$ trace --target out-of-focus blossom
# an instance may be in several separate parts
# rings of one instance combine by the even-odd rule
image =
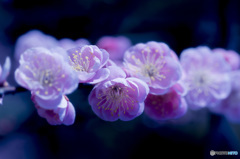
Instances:
[[[217,104],[221,100],[226,98],[229,94],[231,90],[231,82],[228,74],[231,69],[229,65],[225,60],[221,54],[216,54],[211,51],[208,47],[198,47],[196,48],[190,48],[185,50],[181,53],[180,60],[183,68],[186,75],[184,81],[188,88],[188,92],[186,96],[186,100],[190,107],[196,109],[203,107]]]
[[[228,64],[231,66],[232,70],[236,70],[240,68],[240,55],[236,52],[232,50],[227,50],[220,48],[215,48],[217,49],[213,49],[214,54],[215,53],[218,53],[222,55]]]
[[[54,47],[58,46],[58,41],[53,36],[47,35],[38,30],[32,30],[20,36],[17,40],[15,48],[15,58],[17,61],[19,60],[22,53],[28,49],[34,47],[45,47],[49,49]]]
[[[11,62],[9,57],[7,57],[3,66],[3,68],[0,64],[0,85],[2,85],[6,80],[10,72],[11,66]]]
[[[99,48],[104,49],[109,52],[110,56],[110,59],[114,61],[117,60],[118,60],[122,61],[123,59],[124,52],[130,47],[131,47],[131,42],[127,37],[121,36],[115,37],[109,36],[105,36],[101,38],[100,38],[96,44]]]
[[[181,67],[178,61],[172,57],[172,51],[166,44],[162,43],[153,42],[149,42],[145,44],[141,43],[134,46],[129,49],[125,52],[124,59],[124,63],[127,69],[128,69],[128,73],[133,77],[139,78],[140,79],[144,81],[149,85],[151,95],[152,94],[157,94],[155,95],[163,94],[163,90],[169,88],[175,84],[181,78],[182,72]]]
[[[68,50],[69,60],[70,60],[70,64],[75,71],[77,72],[80,84],[81,83],[86,83],[95,84],[100,82],[104,80],[108,77],[110,73],[108,69],[103,67],[107,62],[109,58],[109,56],[108,52],[102,49],[99,49],[97,46],[93,45],[85,45],[85,46],[72,49]]]
[[[178,118],[182,116],[186,113],[187,109],[187,105],[185,99],[180,95],[173,89],[170,89],[166,94],[162,95],[158,95],[148,94],[148,95],[145,101],[145,109],[144,111],[146,115],[150,118],[154,120],[165,120],[174,119]]]
[[[233,122],[240,123],[240,85],[239,81],[240,77],[240,71],[234,71],[230,73],[231,82],[232,88],[232,90],[229,96],[225,99],[221,101],[218,105],[211,107],[210,106],[210,110],[216,113],[222,114],[226,116],[227,118],[228,119]]]
[[[2,104],[3,100],[4,93],[5,91],[14,90],[14,88],[13,87],[9,87],[8,84],[6,80],[10,72],[11,66],[11,62],[9,57],[7,57],[3,66],[3,68],[0,64],[0,104]]]
[[[179,81],[171,87],[167,89],[163,89],[162,91],[162,95],[158,95],[150,94],[147,97],[145,101],[145,114],[150,118],[157,121],[168,120],[179,118],[186,114],[187,109],[187,105],[186,101],[184,97],[187,93],[187,88],[184,82],[185,76],[184,70],[182,75]],[[171,51],[171,55],[179,64],[179,60],[175,52]]]
[[[90,45],[89,41],[85,39],[82,38],[75,41],[72,41],[74,40],[67,38],[63,38],[65,39],[60,39],[59,42],[59,46],[66,50],[73,49],[71,48],[81,47],[85,45]]]
[[[35,95],[32,95],[32,100],[34,103],[40,117],[45,118],[49,124],[54,125],[58,125],[62,124],[67,125],[71,125],[74,123],[75,119],[75,110],[72,104],[66,96],[62,96],[62,101],[58,104],[55,106],[51,106],[55,109],[47,109],[43,108],[40,106],[39,105],[35,99]],[[52,103],[48,103],[49,105]],[[47,101],[46,102],[47,104]]]
[[[184,81],[185,77],[186,77],[185,73],[182,68],[183,67],[180,67],[182,74],[181,78],[171,87],[166,89],[157,89],[157,90],[153,88],[152,87],[152,92],[157,91],[158,93],[158,95],[162,95],[170,91],[171,90],[177,91],[176,92],[176,93],[182,96],[185,96],[187,94],[188,90],[188,89]],[[171,51],[170,53],[172,58],[180,65],[180,62],[177,55],[174,51]]]
[[[52,52],[46,48],[38,47],[36,48],[32,48],[27,50],[21,55],[20,64],[19,68],[16,69],[15,74],[15,79],[18,83],[20,85],[31,91],[34,96],[35,94],[35,99],[42,108],[47,109],[53,109],[61,100],[63,94],[69,94],[73,92],[77,88],[78,84],[78,80],[76,72],[72,69],[68,62],[59,54]],[[44,101],[48,101],[51,102],[51,105],[45,103]]]
[[[99,117],[104,120],[109,121],[115,121],[119,119],[124,121],[128,121],[133,119],[143,113],[144,107],[144,101],[146,97],[149,92],[149,89],[146,83],[136,78],[114,78],[114,79],[104,82],[100,83],[94,87],[90,94],[88,99],[94,113]]]

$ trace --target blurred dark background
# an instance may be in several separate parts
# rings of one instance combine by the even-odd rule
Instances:
[[[73,159],[83,159],[102,158],[106,159],[152,158],[222,158],[239,158],[239,156],[209,156],[210,150],[221,151],[240,151],[240,124],[229,123],[223,116],[210,113],[207,109],[196,111],[189,110],[185,116],[176,120],[165,122],[154,122],[147,118],[144,114],[130,122],[106,122],[101,120],[92,112],[87,100],[92,87],[87,85],[80,85],[78,90],[68,96],[76,109],[77,114],[75,124],[71,126],[51,126],[43,119],[38,116],[33,104],[30,99],[30,92],[24,92],[6,95],[0,110],[0,159],[40,159],[44,158]],[[165,1],[161,0],[71,0],[0,0],[0,61],[2,65],[7,55],[11,57],[13,66],[8,80],[10,84],[16,85],[14,78],[14,71],[17,65],[13,58],[15,42],[19,36],[33,29],[38,29],[59,39],[64,38],[87,38],[93,45],[101,37],[105,35],[125,35],[135,44],[139,42],[146,42],[151,40],[165,42],[179,55],[184,48],[206,45],[212,48],[220,47],[240,52],[240,0],[169,0]]]

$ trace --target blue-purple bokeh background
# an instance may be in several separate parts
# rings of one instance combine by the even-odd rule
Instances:
[[[76,109],[77,114],[75,124],[71,126],[51,126],[43,119],[38,116],[33,104],[30,99],[30,92],[23,92],[5,96],[3,106],[0,107],[0,159],[34,159],[51,158],[88,159],[92,158],[115,159],[147,157],[148,158],[178,158],[182,157],[201,158],[214,158],[209,155],[210,150],[221,151],[240,151],[240,124],[229,123],[223,116],[210,113],[207,109],[196,111],[190,111],[183,118],[173,121],[157,123],[152,121],[143,115],[129,122],[105,122],[98,118],[91,110],[88,104],[87,98],[92,87],[87,85],[81,85],[78,90],[68,96]],[[68,37],[73,39],[86,38],[93,44],[103,35],[125,35],[135,44],[139,42],[146,42],[151,40],[166,42],[178,55],[184,48],[206,45],[212,48],[220,47],[240,52],[240,1],[236,0],[171,0],[165,1],[159,0],[54,0],[0,0],[0,61],[2,65],[7,55],[11,57],[13,66],[8,80],[10,84],[16,85],[14,78],[14,71],[18,64],[13,58],[16,39],[21,35],[32,29],[38,29],[59,39]],[[231,158],[238,158],[239,156],[231,156]]]

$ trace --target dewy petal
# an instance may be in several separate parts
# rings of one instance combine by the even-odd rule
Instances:
[[[11,62],[9,57],[7,57],[3,66],[2,71],[0,75],[0,83],[4,82],[9,74],[11,67]]]

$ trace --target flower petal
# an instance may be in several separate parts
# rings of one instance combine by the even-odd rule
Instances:
[[[159,69],[159,75],[165,76],[164,77],[163,79],[161,76],[159,80],[156,76],[155,78],[156,79],[151,81],[151,86],[149,86],[156,89],[157,88],[165,89],[168,88],[172,86],[180,79],[182,75],[182,71],[178,62],[172,58],[170,57],[165,57],[164,59],[165,63],[161,69],[160,71]]]
[[[147,84],[143,81],[139,79],[131,77],[126,79],[129,83],[133,84],[132,87],[135,87],[136,90],[138,90],[138,102],[140,102],[140,103],[144,101],[146,98],[149,92],[149,88]]]
[[[63,120],[63,124],[66,125],[72,125],[74,123],[76,114],[75,110],[71,102],[68,102],[68,108],[67,106],[66,110],[67,108],[65,116]]]
[[[105,68],[101,68],[103,69],[99,69],[96,73],[94,77],[92,79],[88,80],[88,83],[93,84],[99,83],[100,82],[108,78],[108,77],[110,73],[109,69]]]
[[[0,78],[0,83],[3,83],[6,79],[9,74],[11,67],[11,62],[9,57],[7,57],[3,66]]]
[[[210,91],[215,98],[218,99],[223,99],[227,98],[231,91],[231,81],[228,74],[226,72],[225,74],[217,75],[215,75],[215,79],[214,83],[210,86]]]
[[[157,88],[159,89],[157,89],[150,87],[150,93],[156,95],[161,95],[166,94],[169,90],[169,88],[165,89]]]
[[[65,96],[60,96],[57,98],[53,100],[44,100],[38,97],[37,95],[33,94],[35,96],[34,99],[37,104],[41,107],[45,109],[53,109],[58,107],[59,108],[66,108],[67,106],[67,102],[65,98],[63,97]]]

